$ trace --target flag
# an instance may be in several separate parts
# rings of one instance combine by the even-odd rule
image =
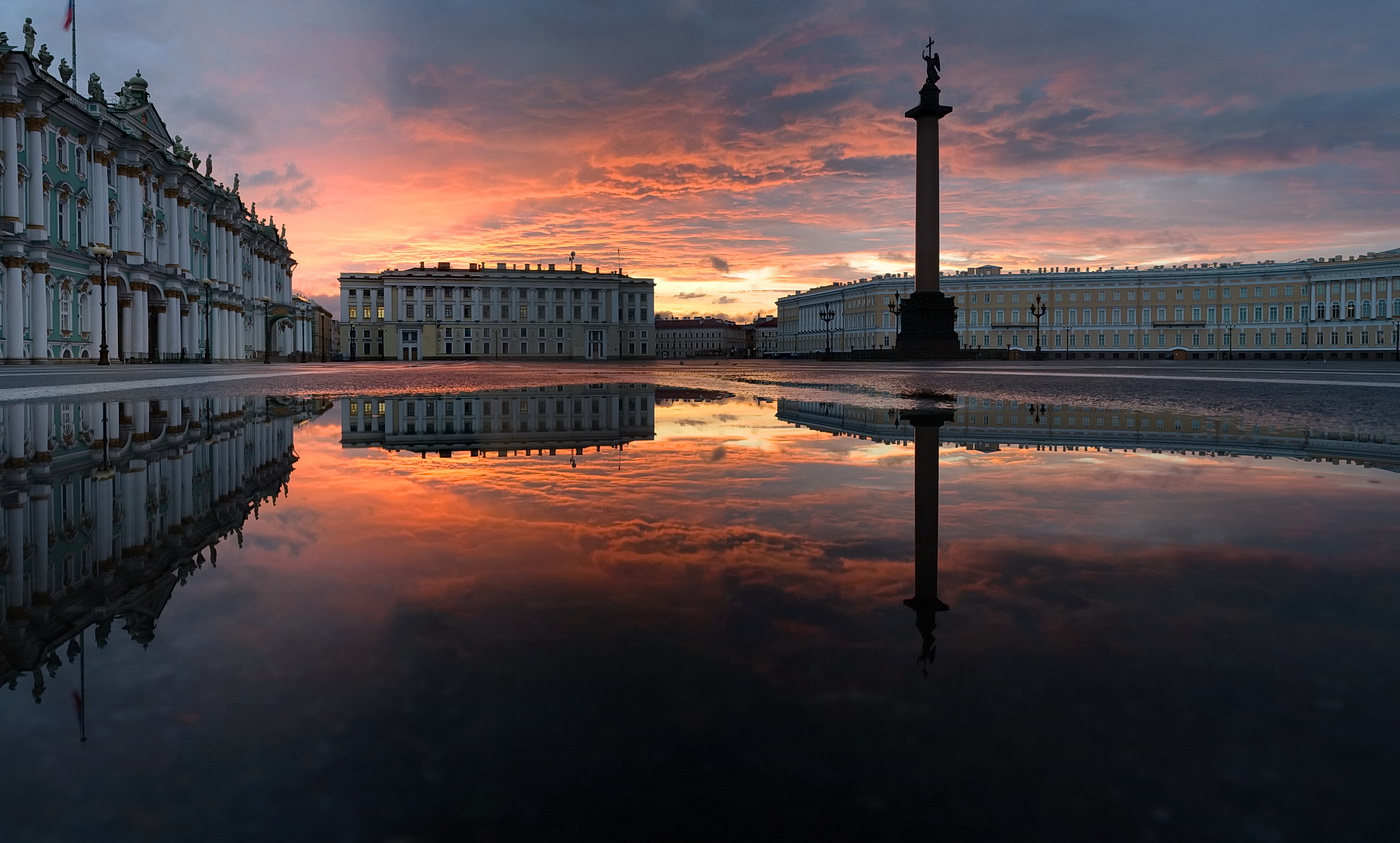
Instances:
[[[63,25],[63,30],[67,31],[71,29],[75,22],[75,0],[68,0],[67,8]]]

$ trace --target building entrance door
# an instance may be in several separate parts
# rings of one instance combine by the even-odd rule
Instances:
[[[605,359],[604,331],[600,330],[588,330],[588,342],[586,359]]]

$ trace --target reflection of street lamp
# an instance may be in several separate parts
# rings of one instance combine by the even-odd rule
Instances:
[[[259,299],[263,306],[264,312],[265,332],[264,330],[265,338],[264,364],[270,364],[271,327],[270,318],[270,297],[264,296]]]
[[[110,365],[107,337],[107,262],[113,253],[111,249],[104,245],[99,244],[91,246],[91,253],[98,259],[100,267],[99,271],[101,288],[100,302],[102,323],[98,365]]]
[[[836,314],[830,304],[823,306],[822,310],[818,313],[820,319],[825,323],[826,340],[825,347],[825,354],[829,356],[831,353],[831,323]]]
[[[1047,309],[1047,305],[1043,303],[1040,294],[1036,293],[1035,302],[1029,309],[1029,313],[1035,317],[1036,321],[1036,329],[1035,352],[1038,359],[1041,352],[1041,319],[1045,314]]]
[[[1400,316],[1392,316],[1394,336],[1395,346],[1395,360],[1400,362]]]
[[[204,305],[206,320],[206,329],[204,356],[203,363],[212,364],[212,293],[213,281],[209,278],[205,278],[200,281],[204,288]]]

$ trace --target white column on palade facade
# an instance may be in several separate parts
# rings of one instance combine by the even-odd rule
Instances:
[[[44,130],[48,120],[40,114],[40,105],[32,102],[30,107],[32,114],[25,119],[25,125],[28,135],[26,146],[29,163],[29,211],[27,215],[26,230],[30,241],[44,241],[48,239],[47,228],[47,217],[44,200],[42,156],[44,145]]]
[[[30,357],[34,360],[48,360],[48,341],[50,306],[49,281],[49,265],[44,252],[32,252],[31,257],[31,311],[30,330],[31,344]]]
[[[26,261],[21,255],[5,255],[0,261],[4,268],[4,301],[3,312],[4,316],[5,360],[17,361],[24,359],[24,337],[25,317],[23,303],[23,269]]]
[[[188,216],[189,210],[189,200],[181,195],[176,200],[175,216],[176,234],[176,271],[181,273],[187,270],[190,264],[190,250]]]
[[[110,242],[111,217],[110,213],[109,186],[107,182],[107,163],[110,154],[94,149],[90,173],[93,214],[89,239],[95,244],[101,244],[113,248]]]
[[[0,102],[0,151],[3,151],[5,165],[0,183],[0,224],[0,232],[9,233],[21,222],[20,207],[18,153],[19,121],[24,106],[18,102]]]
[[[162,257],[166,271],[174,274],[178,274],[178,223],[177,219],[178,207],[178,189],[172,186],[167,186],[162,191],[162,208],[165,219],[165,231],[162,239],[164,244]]]

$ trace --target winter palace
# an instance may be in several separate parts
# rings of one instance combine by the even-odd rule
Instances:
[[[1171,357],[1181,359],[1388,359],[1400,354],[1400,253],[1400,249],[1359,255],[1309,258],[1282,263],[1223,263],[1095,268],[1044,268],[1007,273],[992,265],[941,278],[941,290],[954,298],[957,308],[957,330],[964,348],[1015,354],[1041,350],[1048,358],[1115,359]],[[839,352],[889,348],[898,329],[899,299],[913,290],[913,278],[891,275],[821,287],[778,299],[779,350],[799,353]]]
[[[242,203],[236,175],[230,187],[215,181],[209,157],[203,161],[168,131],[149,98],[147,82],[138,71],[109,101],[96,74],[89,75],[82,94],[66,60],[51,74],[53,59],[45,44],[35,53],[30,34],[22,48],[0,35],[0,285],[0,353],[6,363],[98,359],[105,338],[111,362],[266,359],[312,349],[312,303],[292,298],[291,275],[295,265],[283,231]]]

